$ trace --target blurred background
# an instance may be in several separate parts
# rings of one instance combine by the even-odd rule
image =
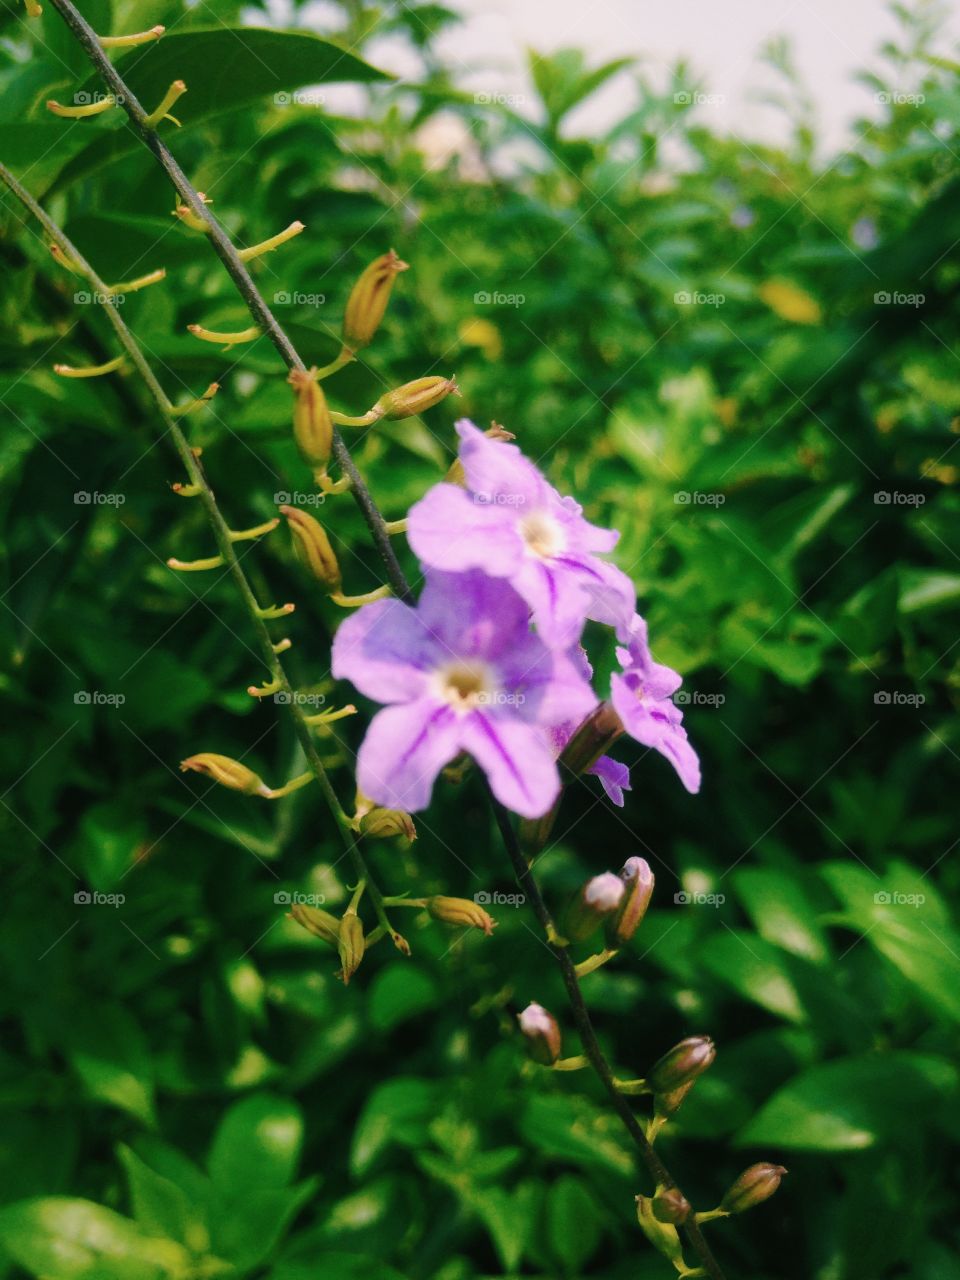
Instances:
[[[344,302],[359,269],[393,245],[407,263],[374,346],[327,385],[336,409],[360,414],[388,387],[428,373],[456,374],[463,394],[423,417],[355,434],[356,457],[388,519],[398,518],[450,464],[456,416],[500,422],[592,519],[623,530],[617,560],[635,579],[656,657],[684,674],[686,726],[703,762],[704,790],[689,798],[664,760],[629,743],[614,751],[634,769],[625,809],[612,809],[591,779],[571,787],[538,872],[553,906],[588,876],[644,855],[658,876],[654,907],[628,949],[585,988],[604,1044],[623,1075],[638,1075],[683,1035],[712,1034],[719,1056],[659,1143],[695,1203],[709,1208],[744,1166],[768,1158],[791,1169],[777,1197],[748,1216],[709,1228],[730,1280],[957,1280],[959,938],[957,862],[960,362],[960,101],[956,11],[938,3],[592,5],[277,4],[86,0],[81,8],[101,33],[167,24],[164,40],[117,56],[137,95],[152,105],[176,75],[188,81],[170,146],[239,244],[252,245],[300,218],[308,231],[254,266],[257,282],[308,363],[334,358]],[[91,1280],[205,1277],[449,1280],[502,1276],[660,1280],[671,1271],[636,1228],[633,1196],[650,1191],[589,1073],[549,1076],[526,1065],[514,1015],[531,999],[553,1009],[577,1052],[560,981],[524,907],[501,903],[492,940],[404,914],[413,957],[373,950],[345,990],[331,954],[284,915],[294,892],[343,908],[351,881],[326,809],[311,788],[268,807],[176,770],[198,750],[240,757],[275,785],[302,767],[283,709],[247,696],[261,669],[230,584],[218,574],[173,576],[163,562],[212,554],[203,515],[170,492],[181,472],[134,377],[64,382],[51,363],[94,364],[115,354],[108,324],[83,284],[65,272],[7,192],[0,197],[0,403],[2,796],[0,1276]],[[28,26],[11,0],[0,17],[0,155],[110,281],[166,267],[166,282],[124,298],[123,311],[175,401],[223,386],[188,428],[230,522],[243,528],[312,493],[290,437],[290,391],[266,340],[222,352],[187,335],[188,323],[231,331],[250,322],[203,237],[171,215],[176,195],[117,112],[75,123],[52,118],[43,103],[99,89],[53,9]],[[371,846],[377,877],[392,893],[511,894],[515,890],[475,778],[440,786],[412,847]],[[243,556],[261,601],[296,601],[290,668],[303,690],[340,702],[327,673],[336,611],[304,580],[281,529]],[[381,569],[351,502],[321,508],[352,593],[377,587]],[[352,762],[370,707],[320,740],[344,801],[353,794]],[[615,659],[601,630],[587,637],[601,683]]]

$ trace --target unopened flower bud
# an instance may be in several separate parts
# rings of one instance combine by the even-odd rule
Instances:
[[[659,1222],[677,1225],[685,1222],[691,1211],[691,1204],[676,1187],[668,1190],[658,1191],[652,1202],[652,1214]]]
[[[686,1038],[659,1059],[646,1077],[655,1094],[669,1094],[691,1083],[710,1067],[716,1056],[716,1047],[709,1036],[696,1036]]]
[[[528,1053],[533,1060],[545,1066],[551,1066],[559,1059],[561,1050],[561,1035],[559,1026],[555,1018],[539,1004],[532,1002],[518,1016],[519,1027],[527,1042]]]
[[[378,258],[363,271],[353,287],[346,306],[343,325],[343,342],[345,350],[352,354],[369,344],[382,321],[397,274],[408,269],[408,265],[400,260],[393,249]]]
[[[475,901],[461,898],[435,895],[427,899],[427,910],[432,918],[450,924],[467,926],[481,929],[489,937],[496,923],[490,915]]]
[[[695,1079],[667,1093],[660,1093],[655,1096],[655,1112],[658,1117],[665,1118],[673,1116],[680,1108],[684,1100],[696,1082]]]
[[[623,725],[610,703],[602,702],[576,731],[560,755],[560,763],[578,776],[590,769],[623,732]]]
[[[654,888],[654,875],[645,859],[635,856],[628,859],[621,870],[620,876],[625,886],[624,894],[616,914],[609,919],[606,926],[607,943],[612,950],[620,947],[633,936],[646,914]]]
[[[753,1165],[743,1172],[731,1186],[723,1197],[720,1207],[725,1213],[734,1214],[743,1212],[762,1203],[775,1193],[787,1171],[784,1167],[762,1162]]]
[[[181,771],[194,771],[204,774],[225,787],[250,795],[269,796],[270,790],[258,775],[240,762],[228,757],[213,753],[199,753],[181,762],[180,767]]]
[[[648,1240],[684,1274],[682,1269],[684,1265],[682,1245],[675,1225],[662,1222],[654,1216],[652,1197],[636,1196],[638,1222]]]
[[[320,523],[312,515],[291,506],[281,506],[278,511],[287,518],[294,540],[295,551],[302,564],[314,578],[332,591],[338,590],[341,583],[341,575],[338,562],[328,537]]]
[[[411,381],[385,393],[373,408],[388,420],[398,420],[420,414],[433,407],[450,394],[459,395],[459,389],[455,379],[438,376],[428,376]]]
[[[386,839],[396,837],[403,837],[409,840],[416,840],[416,828],[410,815],[403,811],[375,807],[367,812],[360,820],[359,829],[361,834],[373,838]]]
[[[341,919],[338,938],[338,950],[342,968],[342,979],[346,986],[359,966],[365,952],[365,942],[362,923],[355,911],[348,910]]]
[[[330,913],[318,908],[299,903],[295,903],[291,905],[289,916],[309,932],[335,948],[339,947],[340,921]]]
[[[316,368],[306,372],[294,369],[287,379],[294,391],[293,431],[296,442],[305,461],[316,467],[323,467],[329,459],[333,435],[333,425],[324,393],[316,377]]]
[[[569,942],[584,941],[609,917],[617,910],[625,894],[625,883],[620,877],[610,872],[590,878],[566,911],[563,922],[563,933]]]

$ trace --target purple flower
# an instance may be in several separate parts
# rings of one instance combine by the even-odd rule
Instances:
[[[699,791],[701,777],[698,757],[688,742],[686,732],[682,726],[682,714],[671,699],[683,680],[674,670],[653,661],[648,647],[646,622],[636,614],[631,625],[629,647],[618,648],[617,656],[624,671],[611,677],[611,701],[627,733],[641,743],[660,752],[673,764],[683,784],[690,793]]]
[[[571,497],[562,497],[515,445],[490,439],[467,419],[457,423],[467,490],[445,482],[435,486],[408,513],[408,538],[412,549],[427,566],[454,572],[480,568],[493,577],[507,579],[529,606],[541,637],[551,647],[565,647],[577,639],[587,618],[614,625],[624,637],[635,606],[635,592],[629,577],[596,554],[613,550],[619,533],[592,525],[582,517],[582,509]]]
[[[360,790],[378,804],[411,812],[428,807],[436,775],[461,752],[467,752],[484,769],[496,798],[523,817],[538,817],[548,811],[559,793],[560,781],[547,726],[565,720],[581,721],[598,702],[581,671],[564,652],[550,650],[530,631],[528,607],[508,584],[476,571],[462,574],[431,572],[416,609],[393,598],[365,606],[339,626],[333,646],[332,670],[335,677],[348,679],[366,696],[388,705],[373,718],[358,755],[357,780]]]
[[[608,798],[617,807],[624,807],[624,792],[631,790],[630,771],[628,766],[605,755],[600,757],[586,772],[598,778]],[[569,720],[551,726],[550,732],[555,754],[559,757],[580,726],[580,722]],[[569,649],[569,660],[588,683],[592,681],[593,669],[582,646],[578,644]]]

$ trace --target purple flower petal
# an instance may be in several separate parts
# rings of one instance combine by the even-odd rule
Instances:
[[[461,734],[462,745],[485,771],[494,794],[500,802],[524,818],[539,818],[550,809],[560,792],[560,780],[558,771],[544,734],[538,729],[507,716],[476,712],[463,720]]]
[[[507,442],[492,440],[467,419],[461,419],[455,426],[461,441],[459,455],[466,475],[467,485],[471,492],[484,498],[489,504],[523,513],[543,505],[553,491],[534,464],[524,456],[518,446]]]
[[[361,792],[379,805],[411,812],[422,810],[429,805],[434,782],[440,770],[456,756],[460,749],[459,718],[449,706],[432,697],[426,697],[404,705],[384,708],[373,718],[358,754],[357,783]]]
[[[630,781],[630,771],[628,766],[608,756],[601,756],[587,772],[598,777],[608,797],[615,806],[624,808],[624,792],[632,789]]]
[[[470,494],[453,484],[439,483],[409,510],[407,534],[411,548],[422,561],[440,570],[461,571],[482,567],[491,575],[503,577],[514,573],[524,556],[524,544],[517,528],[514,511],[509,507],[481,501],[478,495]]]
[[[429,570],[417,611],[424,625],[448,655],[475,656],[493,661],[506,654],[529,637],[529,607],[506,580],[491,577],[478,570],[455,574]],[[544,648],[540,642],[538,652]]]
[[[405,702],[420,696],[426,688],[427,673],[435,663],[438,648],[413,608],[394,598],[363,606],[339,625],[333,644],[331,670],[335,679],[348,679],[366,696],[383,703]]]

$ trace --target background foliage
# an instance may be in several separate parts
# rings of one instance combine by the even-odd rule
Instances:
[[[960,987],[955,804],[958,757],[958,287],[960,102],[955,68],[928,60],[935,9],[901,10],[903,40],[882,52],[867,84],[892,99],[845,157],[819,158],[806,95],[777,49],[792,140],[781,149],[710,131],[709,114],[674,98],[705,88],[681,65],[665,93],[619,63],[595,69],[574,52],[532,59],[539,124],[462,91],[431,45],[453,14],[438,6],[343,4],[339,51],[307,32],[234,31],[245,6],[90,0],[84,11],[102,32],[170,27],[160,45],[123,56],[148,105],[175,74],[188,80],[175,151],[239,242],[250,245],[300,217],[309,231],[255,267],[260,285],[307,360],[331,359],[342,305],[357,270],[392,243],[409,263],[371,356],[330,383],[336,408],[360,413],[388,386],[430,372],[457,372],[463,401],[363,435],[356,455],[389,519],[399,517],[448,463],[456,414],[503,422],[592,517],[624,530],[618,561],[635,577],[658,657],[686,674],[688,729],[704,760],[705,790],[691,802],[662,761],[633,748],[634,792],[620,813],[584,783],[569,794],[541,876],[555,900],[582,879],[642,852],[658,873],[656,908],[622,959],[589,979],[588,994],[610,1054],[634,1075],[685,1033],[712,1033],[720,1055],[662,1141],[681,1182],[706,1206],[751,1159],[782,1159],[792,1173],[776,1199],[748,1219],[710,1229],[732,1275],[825,1280],[955,1278]],[[114,354],[106,325],[7,197],[2,206],[2,470],[3,840],[1,1275],[64,1278],[235,1276],[458,1280],[498,1275],[663,1277],[665,1266],[636,1231],[632,1155],[585,1073],[549,1079],[525,1066],[512,1015],[531,998],[562,1012],[561,987],[523,909],[504,906],[492,941],[414,923],[409,962],[375,950],[346,990],[329,955],[284,918],[283,894],[311,891],[342,905],[347,877],[322,801],[308,789],[271,808],[179,776],[176,761],[198,749],[239,755],[274,783],[298,770],[296,747],[281,714],[243,692],[260,672],[229,585],[215,575],[174,578],[162,561],[211,552],[201,515],[169,493],[178,471],[132,378],[63,383],[51,362],[92,363]],[[124,301],[124,316],[184,400],[216,377],[224,390],[191,431],[233,524],[254,524],[309,481],[289,440],[290,390],[266,341],[223,355],[186,335],[186,324],[244,328],[248,319],[203,239],[171,219],[172,191],[122,120],[54,121],[42,103],[96,85],[52,10],[30,34],[11,2],[2,16],[0,153],[109,280],[167,266],[168,282]],[[441,787],[412,849],[374,849],[380,879],[393,891],[512,892],[476,783]],[[244,556],[263,600],[295,600],[293,670],[303,686],[332,697],[326,670],[335,611],[310,591],[279,532]],[[352,592],[376,586],[380,570],[350,503],[325,510]],[[604,138],[578,138],[565,122],[573,107],[616,73],[630,108]],[[368,38],[388,27],[420,56],[421,82],[391,85],[361,59]],[[360,722],[323,742],[345,796]],[[356,81],[363,111],[339,117],[323,99],[327,80]],[[458,146],[437,152],[436,121],[459,123]],[[91,892],[124,896],[119,906],[75,899]]]

